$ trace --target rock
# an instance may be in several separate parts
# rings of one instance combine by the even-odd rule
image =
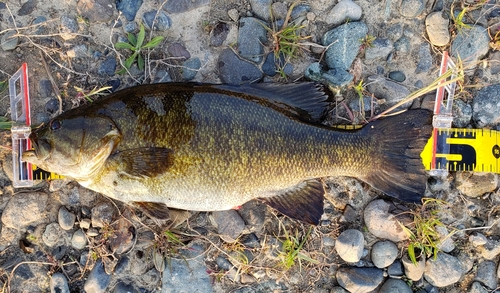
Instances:
[[[391,106],[399,102],[408,96],[410,92],[406,87],[400,84],[390,80],[380,75],[375,75],[367,77],[367,89],[370,93],[374,94],[376,98],[381,99],[385,99],[387,106]],[[399,107],[399,109],[408,109],[411,105],[411,101],[406,103]]]
[[[63,206],[61,206],[59,210],[58,217],[58,222],[62,229],[66,230],[70,230],[72,229],[76,219],[76,215],[70,212]]]
[[[348,70],[360,50],[360,40],[366,37],[368,30],[367,25],[362,22],[349,22],[333,29],[325,33],[322,39],[322,44],[329,47],[325,54],[325,60],[329,68],[338,68]]]
[[[490,291],[485,288],[478,282],[473,282],[469,291],[467,292],[472,293],[489,293]]]
[[[17,230],[22,229],[30,225],[35,226],[46,221],[48,216],[47,213],[48,196],[46,193],[36,192],[24,193],[13,196],[9,201],[2,212],[1,219],[4,227],[12,228]]]
[[[410,50],[410,40],[405,36],[403,36],[394,43],[394,48],[396,52],[403,53],[408,53]]]
[[[374,268],[368,268],[346,267],[341,267],[336,274],[338,284],[350,292],[370,292],[380,285],[384,278],[382,270]]]
[[[240,237],[239,240],[242,244],[249,248],[259,248],[261,247],[260,242],[258,238],[254,233],[249,233],[251,234],[245,234]]]
[[[117,10],[121,11],[122,13],[128,21],[132,21],[134,20],[139,9],[143,3],[143,0],[116,0],[116,6]]]
[[[365,58],[366,60],[370,60],[381,59],[386,60],[388,56],[391,52],[393,49],[393,44],[391,40],[389,39],[384,39],[378,38],[373,41],[371,46],[368,46],[365,50]],[[346,0],[349,1],[351,0]]]
[[[426,257],[422,256],[417,260],[417,264],[414,264],[409,258],[407,254],[404,254],[402,259],[401,259],[405,270],[405,274],[410,280],[417,281],[421,279],[424,273],[425,269],[425,258]]]
[[[113,17],[114,7],[114,1],[110,0],[81,0],[77,2],[77,10],[78,14],[92,23],[97,22],[106,22],[111,21]]]
[[[487,243],[482,246],[480,246],[478,250],[481,256],[486,259],[488,260],[492,260],[500,254],[500,243],[499,241],[491,240],[487,240]]]
[[[106,273],[103,265],[101,260],[99,259],[93,268],[90,272],[86,281],[85,280],[84,289],[87,293],[94,292],[105,292],[105,291],[109,285],[111,280],[111,276]]]
[[[361,258],[363,252],[364,244],[364,238],[363,234],[359,231],[354,229],[349,229],[344,231],[340,234],[335,242],[335,249],[339,255],[344,261],[352,263],[358,262]]]
[[[322,67],[320,63],[315,62],[308,67],[305,72],[305,77],[310,80],[329,84],[333,86],[344,86],[349,84],[353,80],[353,76],[345,70],[340,68],[334,68],[326,70]]]
[[[159,83],[172,82],[172,80],[169,74],[166,70],[158,70],[156,73],[153,83]]]
[[[479,263],[477,267],[477,271],[474,280],[480,282],[491,290],[492,290],[497,288],[497,271],[495,262],[487,260]]]
[[[101,228],[107,225],[108,225],[113,221],[115,212],[115,207],[109,203],[107,202],[103,202],[98,204],[93,208],[92,209],[92,218],[91,216],[92,226],[95,227]]]
[[[496,52],[490,53],[489,57],[489,61],[490,71],[492,75],[494,75],[500,73],[500,52],[498,51],[494,51]]]
[[[280,2],[276,2],[271,5],[271,9],[273,17],[273,19],[277,20],[281,20],[285,19],[287,14],[288,10],[286,3]]]
[[[0,41],[0,47],[5,51],[11,51],[15,49],[16,49],[17,46],[19,41],[19,37],[17,36],[15,31],[9,31],[4,34],[3,35]]]
[[[19,10],[18,9],[17,15],[22,16],[31,14],[35,9],[38,2],[37,0],[29,0],[23,4]]]
[[[451,55],[455,58],[460,58],[464,64],[462,65],[465,67],[475,65],[479,59],[483,58],[487,54],[489,50],[489,43],[490,39],[487,31],[484,27],[476,25],[470,25],[472,26],[468,29],[459,30],[455,38],[452,42],[451,47]]]
[[[85,219],[81,219],[79,223],[80,227],[81,228],[85,229],[89,229],[91,225],[91,220],[87,218],[83,218]]]
[[[42,242],[49,247],[54,247],[59,245],[64,244],[64,239],[62,238],[63,232],[60,226],[56,223],[52,223],[48,225],[47,225],[42,235]]]
[[[400,260],[396,260],[388,267],[387,272],[390,277],[400,278],[404,275],[403,266],[402,262]]]
[[[171,13],[180,13],[195,9],[206,5],[210,3],[210,0],[168,0],[170,1],[166,1],[166,3],[163,7],[163,9]]]
[[[393,242],[389,241],[379,241],[372,246],[371,255],[371,259],[374,265],[379,268],[383,268],[387,267],[393,263],[397,257],[399,252],[398,248]]]
[[[70,293],[68,282],[65,276],[61,273],[56,273],[54,274],[53,274],[50,280],[50,292],[53,293]]]
[[[272,0],[249,0],[253,12],[256,16],[263,20],[268,21],[271,19],[271,10]]]
[[[411,293],[413,292],[410,287],[406,284],[406,282],[400,279],[388,278],[390,279],[387,279],[379,290],[378,293],[395,293],[393,292],[402,293]]]
[[[239,59],[237,55],[230,49],[225,49],[219,56],[218,65],[219,75],[221,82],[229,84],[237,84],[252,83],[257,81],[262,78],[262,72],[253,64],[247,61]]]
[[[224,211],[218,211],[212,212],[212,215],[218,228],[219,235],[224,241],[229,242],[234,242],[238,238],[245,227],[245,223],[239,214],[234,210],[228,210]]]
[[[195,78],[196,75],[201,66],[201,62],[199,58],[195,57],[197,58],[193,58],[186,60],[183,64],[183,78],[185,81],[189,81]]]
[[[233,9],[228,10],[228,15],[232,21],[236,22],[238,21],[240,16],[238,10],[233,8]]]
[[[61,24],[60,31],[60,35],[64,40],[68,40],[73,39],[76,37],[76,33],[78,33],[79,28],[77,20],[74,17],[66,15],[62,15],[60,19]]]
[[[406,78],[405,74],[401,71],[391,71],[390,73],[389,71],[388,77],[393,80],[397,82],[403,82],[407,79]]]
[[[210,37],[210,46],[218,47],[222,45],[226,39],[229,33],[230,29],[230,25],[224,22],[220,22],[211,30]]]
[[[448,229],[444,226],[437,225],[435,228],[436,231],[439,235],[440,242],[438,245],[439,250],[448,253],[455,249],[455,245],[453,240],[451,239],[451,235],[448,231]]]
[[[487,173],[473,172],[474,173],[466,172],[457,172],[455,179],[455,184],[457,189],[463,194],[469,197],[475,198],[479,197],[488,192],[493,192],[497,188],[498,182],[498,178],[495,174],[491,173]]]
[[[86,45],[82,44],[81,45],[77,45],[73,47],[66,52],[66,55],[70,58],[82,58],[87,57],[88,54],[87,53],[88,50]]]
[[[407,18],[413,18],[417,16],[424,10],[425,6],[423,0],[402,0],[401,4],[400,5],[400,11],[401,15]]]
[[[361,18],[362,10],[360,6],[350,0],[341,0],[332,8],[325,18],[326,24],[338,25],[342,23],[347,20],[350,21],[357,21]]]
[[[111,56],[106,57],[106,58],[101,64],[98,69],[98,74],[101,75],[105,75],[112,76],[115,74],[116,68],[116,61],[115,57],[110,55]]]
[[[453,116],[453,126],[459,128],[465,128],[470,124],[472,116],[473,111],[472,110],[472,106],[469,104],[460,99],[455,99],[453,102],[452,108]]]
[[[477,128],[489,128],[494,127],[500,125],[500,116],[496,114],[500,112],[500,101],[498,101],[497,97],[500,96],[500,84],[494,84],[492,85],[483,87],[482,89],[478,91],[472,102],[472,118],[474,123]]]
[[[260,234],[264,226],[265,221],[266,217],[267,205],[264,204],[258,201],[249,201],[241,206],[240,210],[238,211],[240,215],[243,219],[247,226],[250,230]]]
[[[52,92],[52,85],[49,79],[41,79],[39,82],[38,87],[38,91],[41,97],[46,98],[51,96]],[[57,106],[58,108],[58,105]]]
[[[431,13],[426,17],[425,21],[426,31],[429,37],[430,43],[435,46],[444,46],[448,44],[450,40],[450,34],[448,28],[449,23],[449,19],[443,17],[443,13],[440,11]]]
[[[73,233],[73,235],[71,239],[71,246],[76,249],[81,250],[85,248],[87,244],[87,238],[84,232],[80,229]]]
[[[487,237],[480,233],[474,233],[476,234],[471,234],[469,237],[469,242],[475,247],[477,247],[483,245],[487,243]]]
[[[309,5],[305,4],[297,4],[292,10],[291,15],[291,19],[296,19],[303,16],[307,16],[307,14],[311,11],[311,7]]]
[[[427,72],[431,69],[432,65],[432,57],[429,44],[425,43],[422,43],[419,48],[418,55],[419,61],[416,68],[415,73]]]
[[[157,31],[164,31],[170,28],[172,24],[171,20],[165,12],[161,10],[157,11],[158,10],[155,10],[144,13],[142,18],[144,24],[147,29]],[[153,23],[154,20],[154,25]]]
[[[167,49],[167,51],[171,57],[178,58],[180,59],[178,60],[186,60],[191,58],[191,56],[189,52],[182,44],[178,43],[174,43],[170,45],[169,45]]]
[[[462,267],[459,260],[455,257],[445,253],[439,252],[435,261],[434,258],[430,258],[426,263],[424,275],[425,279],[432,285],[436,287],[443,287],[448,286],[455,283],[459,281],[462,276]]]
[[[137,291],[132,284],[126,284],[122,282],[118,282],[120,283],[117,283],[114,289],[113,293],[132,293],[137,292]]]
[[[264,51],[263,44],[267,43],[267,32],[261,22],[255,18],[249,17],[245,17],[240,19],[240,25],[238,33],[238,48],[240,57],[258,63],[263,59],[263,55]]]

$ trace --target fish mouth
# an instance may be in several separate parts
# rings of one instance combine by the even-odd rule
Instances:
[[[34,152],[36,156],[39,160],[43,160],[47,158],[51,153],[53,148],[52,147],[51,143],[46,139],[42,138],[38,138],[35,133],[30,134],[30,139],[32,143],[33,149],[34,147]]]

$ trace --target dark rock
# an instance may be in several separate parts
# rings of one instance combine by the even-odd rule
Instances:
[[[119,87],[121,83],[120,79],[111,79],[113,80],[109,80],[106,82],[106,86],[107,85],[112,87],[110,91],[112,92],[116,91]]]
[[[329,47],[325,54],[325,60],[329,68],[338,68],[348,70],[360,50],[360,40],[366,37],[368,30],[367,25],[362,22],[349,22],[333,29],[324,34],[322,41],[322,44]]]
[[[262,66],[262,71],[267,75],[272,77],[276,75],[279,71],[283,72],[286,76],[291,75],[291,74],[293,70],[293,65],[285,61],[285,56],[282,54],[280,54],[279,58],[276,58],[274,53],[270,52],[266,57],[266,58]]]
[[[104,227],[104,226],[109,224],[113,221],[115,212],[115,207],[109,203],[107,202],[103,202],[98,204],[93,208],[92,209],[92,226],[98,228]]]
[[[64,274],[60,273],[56,273],[52,275],[50,282],[50,292],[65,293],[70,293],[68,282]]]
[[[116,0],[116,6],[117,10],[121,11],[125,17],[128,21],[133,21],[139,9],[143,3],[143,0]]]
[[[423,0],[403,0],[400,5],[400,13],[405,17],[409,18],[413,18],[419,15],[423,10],[425,5],[424,4]]]
[[[404,36],[400,38],[394,43],[394,48],[397,52],[404,53],[408,53],[410,50],[410,41],[408,37]]]
[[[258,63],[263,59],[263,55],[264,51],[263,44],[267,43],[267,32],[261,22],[255,18],[250,17],[240,18],[240,27],[238,33],[238,48],[239,54],[242,58]]]
[[[86,281],[84,285],[84,290],[87,292],[105,292],[105,291],[109,285],[111,280],[111,276],[106,273],[103,265],[101,260],[99,259],[96,263],[94,267],[90,272]]]
[[[222,45],[226,39],[228,35],[230,30],[230,26],[226,23],[224,22],[220,22],[211,30],[210,37],[210,45],[216,47],[218,47]]]
[[[264,204],[258,201],[250,201],[244,204],[243,204],[239,211],[238,211],[241,216],[251,231],[256,231],[254,232],[259,233],[262,231],[266,217],[267,205]]]
[[[62,15],[60,19],[61,27],[61,37],[66,40],[74,38],[79,29],[79,26],[77,21],[74,17],[66,15]]]
[[[333,68],[326,71],[323,68],[320,63],[315,62],[308,67],[305,72],[305,77],[313,81],[315,81],[327,83],[333,86],[344,86],[348,84],[353,80],[353,76],[345,70],[341,68]]]
[[[225,211],[216,211],[211,213],[216,223],[218,228],[218,232],[220,237],[227,242],[234,242],[238,238],[245,227],[245,223],[239,214],[234,210],[229,210]]]
[[[6,4],[4,2],[0,2],[0,10],[2,10],[6,8]]]
[[[161,10],[157,11],[158,10],[155,10],[144,13],[142,18],[143,22],[147,29],[151,30],[153,27],[153,30],[158,31],[164,31],[170,28],[172,24],[171,20],[165,12]],[[153,21],[155,22],[153,26]]]
[[[406,284],[406,282],[400,279],[389,278],[387,281],[386,280],[380,289],[379,289],[378,293],[391,293],[395,292],[400,293],[411,293],[413,292],[410,287]]]
[[[271,10],[273,18],[273,19],[284,20],[286,17],[288,10],[287,6],[285,3],[281,2],[276,2],[271,5]]]
[[[52,93],[52,83],[47,79],[42,79],[39,81],[39,85],[38,87],[40,96],[43,98],[50,97]]]
[[[76,219],[76,215],[70,212],[63,206],[61,206],[59,210],[58,217],[58,222],[62,229],[66,230],[70,230],[72,229]]]
[[[15,31],[9,31],[4,34],[3,34],[1,39],[0,42],[0,47],[5,51],[10,51],[14,50],[17,46],[19,41],[19,37],[17,36]]]
[[[390,277],[394,277],[399,278],[404,274],[402,262],[400,260],[396,260],[388,267],[387,272]]]
[[[196,75],[201,67],[201,62],[199,58],[193,58],[186,60],[183,64],[184,68],[183,69],[183,78],[185,81],[189,81],[195,78]]]
[[[126,284],[122,282],[119,282],[115,287],[113,293],[132,293],[137,292],[132,284]]]
[[[253,233],[249,234],[245,234],[240,237],[239,241],[244,245],[247,247],[252,248],[260,248],[260,242],[256,235]]]
[[[471,122],[472,114],[472,106],[469,104],[460,99],[457,99],[453,101],[452,109],[453,113],[453,123],[454,127],[462,128],[466,128],[469,124]]]
[[[123,27],[124,32],[127,33],[134,33],[137,29],[137,24],[134,22],[130,22],[126,24]]]
[[[390,39],[395,42],[403,36],[403,26],[400,24],[394,24],[386,30],[386,37]]]
[[[210,0],[169,0],[162,8],[168,12],[173,13],[180,13],[188,11],[208,4],[210,3]]]
[[[472,111],[473,109],[472,118],[476,127],[481,128],[489,127],[494,127],[500,124],[500,117],[498,114],[500,111],[500,104],[497,100],[500,95],[500,84],[495,84],[488,86],[484,87],[477,93],[472,102]]]
[[[45,21],[46,23],[47,19],[45,16],[39,16],[35,18],[32,23],[34,25],[38,25],[38,27],[35,32],[37,34],[44,34],[46,30],[46,26]]]
[[[491,291],[489,290],[488,290],[478,282],[473,282],[469,291],[467,292],[472,293],[487,293]]]
[[[271,19],[271,6],[273,1],[271,0],[249,0],[253,12],[256,16],[263,20],[268,21]]]
[[[299,17],[302,17],[307,15],[307,13],[311,11],[311,7],[309,5],[305,4],[297,4],[292,10],[291,15],[291,19],[295,19]]]
[[[378,59],[380,58],[385,60],[389,54],[390,54],[393,49],[393,44],[391,40],[387,39],[376,38],[372,43],[371,46],[367,47],[365,50],[365,59],[367,60],[371,60]]]
[[[481,283],[487,287],[492,290],[496,288],[497,288],[497,279],[496,266],[495,262],[487,260],[480,262],[477,267],[476,277],[475,275],[474,280],[475,281],[477,281]]]
[[[166,70],[158,70],[156,73],[153,83],[159,83],[172,82],[172,80],[169,74]]]
[[[178,58],[180,59],[178,60],[186,60],[192,57],[191,56],[190,54],[184,46],[178,43],[174,43],[170,45],[169,45],[167,49],[167,51],[171,57]]]
[[[78,14],[92,23],[97,22],[106,22],[111,21],[113,17],[114,7],[114,0],[81,0],[77,2],[77,10]]]
[[[342,267],[336,272],[336,277],[339,284],[341,286],[350,292],[370,292],[380,285],[384,278],[383,274],[383,270],[375,268],[368,268],[346,267]]]
[[[218,256],[216,259],[216,263],[220,270],[221,269],[227,271],[228,271],[233,268],[233,264],[226,258],[221,256]]]
[[[460,58],[464,64],[464,68],[468,65],[475,65],[479,59],[483,58],[489,51],[489,43],[490,39],[487,30],[483,26],[473,25],[468,29],[459,30],[455,38],[452,42],[451,47],[451,55],[456,58]]]
[[[401,71],[390,71],[388,77],[391,79],[398,82],[403,82],[407,79],[406,78],[405,74]]]
[[[116,59],[115,57],[110,55],[111,56],[106,57],[106,58],[101,64],[98,69],[98,74],[102,76],[103,75],[113,76],[115,74],[116,68]]]
[[[20,16],[28,15],[32,13],[36,7],[38,1],[36,0],[29,0],[23,4],[19,10],[17,14]]]
[[[390,80],[382,76],[378,76],[369,76],[367,80],[367,90],[375,95],[378,99],[385,99],[388,106],[391,106],[399,102],[408,96],[410,92],[406,87],[400,84]],[[407,108],[411,106],[411,101],[399,107],[400,109]]]
[[[62,260],[65,255],[66,255],[67,248],[68,247],[64,245],[54,248],[51,252],[52,256],[57,260]]]
[[[415,71],[415,73],[427,72],[431,69],[432,65],[432,56],[430,50],[430,45],[426,43],[424,43],[420,46],[418,54],[419,62]]]
[[[230,49],[225,49],[219,56],[218,64],[218,68],[220,76],[221,82],[229,84],[239,84],[256,82],[262,78],[262,73],[257,66],[247,61],[239,59],[237,55]]]

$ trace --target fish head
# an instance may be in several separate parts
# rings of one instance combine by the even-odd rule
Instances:
[[[105,116],[85,116],[79,115],[74,117],[62,114],[52,120],[47,124],[35,129],[30,135],[30,139],[33,145],[33,149],[23,153],[22,160],[31,163],[47,171],[52,172],[78,180],[86,180],[95,175],[98,170],[104,165],[106,160],[115,148],[121,138],[121,134],[113,120]]]

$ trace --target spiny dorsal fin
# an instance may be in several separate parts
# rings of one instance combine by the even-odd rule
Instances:
[[[170,218],[169,210],[166,204],[162,203],[152,202],[133,202],[133,204],[137,207],[143,212],[150,217],[154,219],[163,220],[169,220]]]
[[[281,213],[295,219],[314,225],[318,225],[323,212],[323,202],[325,190],[324,189],[323,183],[317,180],[308,180],[276,196],[263,198],[258,198]]]

